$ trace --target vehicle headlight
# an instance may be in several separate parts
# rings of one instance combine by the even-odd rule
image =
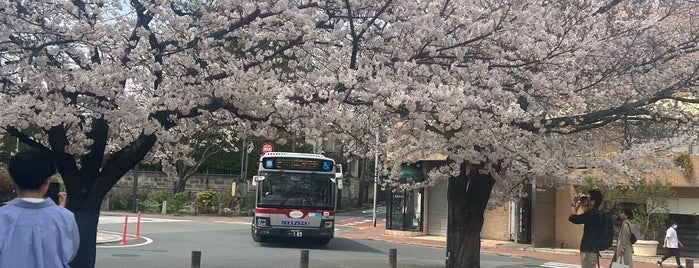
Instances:
[[[269,227],[269,218],[261,217],[257,217],[256,220],[256,225],[259,227]]]

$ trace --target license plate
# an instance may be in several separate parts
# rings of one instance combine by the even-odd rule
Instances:
[[[302,231],[300,230],[289,230],[288,235],[290,237],[302,237],[303,235]]]

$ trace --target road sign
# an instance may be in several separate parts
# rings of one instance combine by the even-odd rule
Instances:
[[[262,146],[262,151],[263,155],[265,153],[272,152],[273,150],[273,145],[270,143],[264,143]]]

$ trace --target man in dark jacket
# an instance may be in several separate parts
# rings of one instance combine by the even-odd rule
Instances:
[[[573,197],[571,206],[572,214],[569,218],[569,221],[575,224],[584,224],[584,230],[580,246],[581,268],[594,268],[598,267],[599,259],[599,249],[604,223],[604,215],[599,209],[603,199],[601,192],[597,190],[590,190],[587,195],[580,193]],[[580,208],[582,208],[583,214],[578,214]]]

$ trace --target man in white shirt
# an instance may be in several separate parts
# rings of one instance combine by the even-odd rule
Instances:
[[[676,230],[677,226],[677,222],[673,221],[668,229],[667,229],[663,245],[663,248],[667,248],[667,252],[662,258],[662,259],[657,261],[658,267],[663,267],[662,262],[672,256],[675,256],[678,268],[683,268],[680,261],[679,252],[679,247],[683,247],[683,244],[679,241]]]

